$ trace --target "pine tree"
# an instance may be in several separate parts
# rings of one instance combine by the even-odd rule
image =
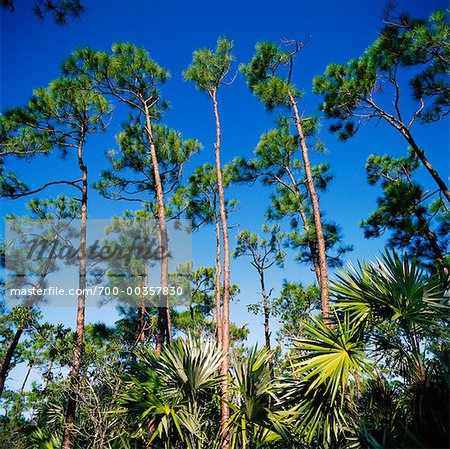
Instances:
[[[221,367],[223,377],[222,388],[222,410],[221,425],[224,438],[222,448],[227,449],[229,445],[229,434],[227,427],[230,414],[227,402],[229,397],[228,373],[230,340],[230,318],[229,314],[230,304],[230,253],[229,238],[222,172],[221,159],[221,127],[218,103],[218,93],[220,88],[229,84],[234,80],[226,81],[233,59],[232,51],[233,43],[225,38],[219,38],[215,52],[208,49],[194,51],[192,63],[184,73],[185,79],[195,82],[198,89],[208,94],[212,101],[215,121],[216,138],[215,147],[215,161],[218,187],[220,215],[221,221],[223,245],[223,265],[224,279],[222,321],[222,349],[226,355]]]
[[[369,121],[385,121],[404,138],[422,164],[430,174],[448,202],[450,202],[450,192],[444,178],[438,173],[417,141],[412,132],[413,125],[417,122],[428,123],[440,120],[449,113],[450,93],[448,74],[450,59],[448,13],[436,12],[431,15],[429,20],[411,19],[406,15],[390,19],[381,32],[380,36],[366,51],[362,56],[345,64],[328,64],[324,75],[316,77],[314,81],[314,91],[324,97],[321,107],[328,118],[335,119],[329,130],[337,133],[340,138],[345,140],[351,137],[358,131],[359,127]],[[409,82],[411,89],[410,95],[417,105],[414,113],[409,113],[407,107],[403,107],[403,95],[405,88],[402,82],[402,71],[406,74],[412,73]]]
[[[80,208],[79,290],[77,302],[76,342],[74,348],[70,379],[71,383],[75,384],[78,378],[82,362],[83,341],[85,312],[85,295],[87,263],[86,252],[86,239],[88,192],[88,169],[85,162],[84,153],[87,139],[90,134],[103,131],[106,127],[105,116],[109,111],[109,104],[101,94],[93,91],[91,81],[87,78],[66,77],[55,80],[46,88],[36,89],[26,108],[8,113],[16,118],[16,132],[7,134],[7,145],[16,144],[24,148],[24,152],[36,152],[46,147],[47,151],[59,148],[64,155],[75,153],[80,176],[77,180],[58,180],[49,182],[35,189],[28,189],[19,195],[14,193],[13,198],[37,193],[51,186],[64,184],[76,188],[79,194]],[[77,398],[71,394],[68,399],[62,449],[69,449],[73,447],[72,429],[75,421]]]
[[[265,275],[266,271],[276,264],[279,266],[283,266],[285,254],[281,247],[282,241],[285,235],[279,232],[279,225],[275,225],[271,227],[263,225],[262,231],[270,236],[267,238],[260,238],[258,235],[247,230],[241,230],[237,236],[237,244],[232,257],[238,257],[247,256],[251,257],[251,264],[257,271],[261,287],[262,305],[264,320],[264,331],[266,348],[269,352],[271,348],[270,314],[271,316],[270,297],[273,289],[267,291]],[[270,362],[272,366],[272,358]]]
[[[217,170],[210,164],[206,164],[195,168],[194,172],[189,178],[189,183],[180,187],[172,199],[172,203],[180,213],[184,212],[187,218],[192,221],[193,229],[197,229],[207,224],[213,224],[215,229],[216,241],[215,288],[215,308],[216,336],[218,347],[222,346],[223,331],[222,326],[221,312],[222,302],[222,253],[221,232],[219,188],[217,180]],[[232,166],[226,165],[223,169],[222,180],[225,189],[230,185],[232,178]],[[227,216],[236,208],[236,200],[225,200],[225,204]]]
[[[83,3],[79,0],[34,0],[32,7],[32,11],[40,20],[44,20],[48,16],[50,16],[55,24],[60,25],[67,25],[70,21],[78,19],[84,14],[85,10]],[[10,12],[11,13],[15,12],[16,0],[1,0],[0,3],[1,8]]]
[[[117,141],[120,147],[120,153],[109,152],[109,159],[112,169],[102,173],[101,179],[96,185],[97,190],[108,199],[123,200],[141,203],[147,211],[147,218],[159,220],[159,225],[156,229],[160,244],[167,231],[161,232],[170,218],[170,212],[164,199],[164,214],[160,212],[160,205],[158,198],[164,198],[175,189],[181,178],[183,165],[194,153],[200,149],[200,144],[193,139],[183,140],[181,134],[160,124],[154,124],[152,128],[152,143],[148,139],[148,134],[145,128],[138,120],[124,125],[122,132],[117,136]],[[167,297],[159,304],[158,321],[157,352],[160,352],[165,339],[169,342],[172,337],[170,311]],[[161,287],[169,282],[168,261],[166,257],[161,257]],[[149,150],[152,145],[158,163],[158,181],[156,181],[153,166],[153,160]],[[163,214],[165,220],[160,220]]]
[[[124,158],[118,163],[133,165],[133,156],[146,158],[145,175],[151,178],[147,183],[146,188],[151,187],[155,196],[155,208],[158,220],[158,232],[159,248],[165,253],[164,249],[168,247],[166,209],[163,177],[175,174],[165,172],[160,159],[166,150],[170,152],[172,147],[169,139],[167,148],[165,139],[169,138],[168,133],[175,139],[179,139],[178,134],[158,125],[162,113],[168,106],[161,97],[160,88],[169,77],[169,73],[152,60],[146,50],[127,43],[113,44],[111,55],[105,52],[96,52],[88,48],[77,50],[64,64],[64,72],[83,76],[93,81],[95,91],[113,96],[116,100],[129,106],[133,115],[131,122],[125,126],[123,133],[119,137],[124,148]],[[158,317],[157,351],[160,352],[165,340],[170,341],[170,312],[167,295],[162,294]],[[168,283],[168,257],[161,253],[161,284],[162,292],[167,291]]]
[[[27,207],[31,212],[30,216],[19,218],[11,215],[7,218],[14,221],[14,236],[7,241],[4,250],[4,255],[8,260],[9,279],[5,281],[4,289],[20,288],[32,286],[36,293],[12,298],[15,303],[19,302],[21,304],[13,307],[5,321],[16,329],[5,344],[5,351],[0,360],[0,398],[3,391],[8,374],[14,364],[13,360],[23,334],[29,330],[31,324],[36,323],[39,313],[37,308],[41,301],[45,300],[42,294],[38,294],[37,291],[46,287],[48,276],[59,269],[55,260],[49,257],[36,260],[31,260],[27,257],[29,240],[25,238],[25,248],[22,244],[21,237],[26,235],[29,230],[28,223],[35,228],[34,220],[51,221],[59,221],[56,225],[52,226],[53,231],[44,237],[49,241],[60,238],[61,233],[64,234],[69,224],[66,220],[72,220],[80,215],[80,208],[77,201],[61,195],[53,199],[33,199],[27,203]],[[32,273],[37,275],[27,278],[26,273]]]
[[[299,143],[295,135],[290,133],[287,119],[282,118],[278,127],[262,135],[255,151],[255,157],[249,160],[235,157],[233,178],[237,182],[253,182],[260,178],[264,185],[275,186],[267,216],[270,221],[278,221],[289,219],[292,231],[287,235],[286,240],[289,246],[298,251],[297,260],[302,263],[312,264],[318,285],[320,286],[320,274],[319,255],[315,225],[308,193],[306,179],[302,161],[298,159]],[[339,227],[334,223],[323,220],[323,230],[328,262],[331,267],[340,266],[342,254],[352,249],[351,246],[342,244],[342,236]],[[325,190],[332,178],[326,163],[311,167],[316,190]],[[309,137],[313,136],[315,126],[314,121],[310,120],[309,127],[305,130]],[[322,142],[318,141],[319,149]]]
[[[241,70],[247,80],[248,86],[257,97],[261,100],[268,110],[272,110],[277,107],[287,108],[293,112],[296,134],[301,150],[303,167],[306,178],[306,186],[312,209],[317,240],[319,280],[321,295],[322,312],[325,318],[330,314],[329,301],[328,271],[326,249],[319,200],[310,161],[309,150],[306,140],[308,133],[308,129],[311,129],[311,119],[301,118],[297,102],[301,96],[301,92],[293,83],[292,77],[294,66],[294,58],[304,45],[296,41],[286,41],[287,50],[282,50],[277,44],[265,42],[257,44],[255,57],[246,65],[242,65]]]
[[[421,163],[412,151],[409,156],[396,159],[389,155],[378,156],[374,155],[370,156],[366,165],[368,182],[372,185],[380,183],[383,190],[383,195],[377,199],[378,209],[365,220],[361,224],[367,238],[379,237],[387,230],[391,231],[387,243],[392,247],[403,250],[407,250],[409,254],[413,254],[426,265],[435,265],[447,277],[449,273],[448,249],[449,241],[450,219],[445,200],[440,197],[436,197],[436,193],[425,190],[421,184],[414,180],[414,175]]]

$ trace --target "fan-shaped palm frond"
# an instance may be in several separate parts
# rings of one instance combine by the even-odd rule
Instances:
[[[232,400],[230,407],[232,411],[229,424],[232,430],[231,448],[247,449],[269,447],[274,447],[275,443],[284,440],[285,447],[290,447],[289,432],[288,428],[292,417],[284,413],[277,395],[279,387],[277,381],[272,379],[270,364],[271,352],[265,349],[258,350],[255,346],[245,358],[234,358],[231,365],[232,385]]]
[[[298,425],[301,433],[308,442],[319,437],[323,445],[327,447],[335,443],[345,434],[348,439],[353,432],[352,411],[352,404],[346,400],[350,397],[350,387],[349,382],[352,378],[357,384],[362,376],[371,376],[372,366],[366,354],[363,335],[360,328],[354,325],[349,315],[345,314],[342,319],[337,317],[333,323],[325,322],[321,319],[311,318],[310,323],[303,323],[304,338],[295,340],[295,351],[292,362],[298,380],[297,385],[288,394],[286,399],[291,401],[296,397],[297,403]]]
[[[414,326],[424,332],[429,332],[432,321],[441,320],[449,321],[449,298],[446,292],[448,285],[448,280],[437,275],[429,276],[418,262],[406,256],[400,256],[396,253],[387,250],[380,259],[373,263],[364,262],[358,265],[358,269],[351,267],[345,271],[340,271],[337,276],[337,280],[332,284],[332,290],[337,300],[336,308],[351,312],[353,318],[360,322],[369,318],[372,322],[389,321],[397,322],[404,327]]]
[[[190,449],[201,449],[211,437],[215,438],[219,430],[214,428],[215,421],[211,419],[214,414],[215,395],[221,379],[219,368],[224,356],[213,341],[196,341],[189,336],[185,339],[176,340],[169,346],[165,347],[159,359],[153,351],[147,350],[139,355],[139,376],[132,377],[128,383],[129,389],[120,397],[125,411],[138,414],[139,425],[134,437],[140,437],[147,442],[160,441],[168,447],[176,447],[177,442]]]

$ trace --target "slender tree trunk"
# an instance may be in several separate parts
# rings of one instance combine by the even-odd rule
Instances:
[[[157,330],[156,353],[160,355],[168,334],[168,330],[167,297],[165,297],[162,289],[161,291],[160,304],[158,305]],[[161,286],[163,290],[168,284],[168,269],[167,265],[164,261],[165,258],[163,252],[166,247],[167,240],[163,236],[163,231],[159,222],[157,227],[158,241],[158,245],[160,249],[159,258],[160,256],[161,278]]]
[[[221,307],[221,280],[222,274],[221,251],[221,239],[220,226],[219,221],[216,215],[214,219],[215,224],[216,240],[216,262],[215,285],[216,307],[216,331],[217,345],[220,349],[222,346],[223,330],[222,326]]]
[[[168,247],[167,224],[163,189],[159,169],[159,165],[153,138],[151,118],[149,109],[146,101],[143,102],[146,119],[146,129],[150,144],[150,155],[152,163],[153,172],[155,183],[158,223],[158,242],[160,250],[161,282],[161,303],[158,309],[158,324],[156,350],[157,354],[161,354],[162,348],[166,339],[170,344],[171,338],[171,328],[170,309],[168,306],[168,295],[163,291],[167,292],[169,275],[168,262]]]
[[[50,362],[48,370],[45,381],[45,386],[44,384],[43,392],[46,392],[48,388],[49,383],[52,376],[53,363],[54,363],[53,359],[50,359]]]
[[[143,293],[141,298],[138,313],[138,327],[137,340],[136,338],[137,343],[144,344],[146,337],[145,328],[146,324],[145,321],[146,309],[145,302],[147,298],[144,293],[148,285],[148,269],[145,263],[144,269],[144,273],[141,277],[141,289]]]
[[[427,158],[424,151],[418,146],[407,127],[403,126],[400,132],[411,146],[414,152],[433,178],[447,200],[450,204],[450,191],[444,180],[440,176],[439,174]]]
[[[28,368],[24,379],[20,390],[20,392],[22,395],[25,389],[26,385],[26,384],[30,375],[31,371],[33,367],[33,363],[29,363],[28,366]]]
[[[74,347],[72,367],[70,373],[70,388],[66,413],[62,444],[61,449],[73,449],[73,431],[76,415],[77,400],[76,387],[82,363],[82,356],[84,332],[85,314],[85,296],[87,267],[86,252],[87,218],[88,188],[88,173],[87,166],[84,164],[82,151],[84,142],[84,133],[82,135],[78,149],[78,163],[79,167],[82,172],[82,187],[81,210],[81,230],[79,256],[79,294],[77,300],[77,310],[76,339]]]
[[[268,301],[268,298],[265,287],[264,271],[260,269],[259,271],[261,290],[263,301],[264,325],[265,344],[268,351],[270,351],[271,347],[270,338],[270,313]]]
[[[265,286],[264,269],[258,269],[260,278],[261,292],[263,300],[264,327],[265,344],[267,351],[271,351],[271,344],[270,340],[271,336],[270,327],[270,317],[269,298],[266,291]],[[272,354],[271,353],[269,360],[269,367],[272,379],[274,375],[274,370]]]
[[[230,414],[229,408],[227,403],[229,399],[229,386],[228,379],[229,359],[230,337],[230,319],[229,315],[230,303],[230,256],[227,217],[225,205],[224,191],[220,156],[221,144],[221,127],[218,109],[217,92],[215,89],[210,96],[212,96],[216,130],[215,157],[218,187],[220,216],[222,228],[223,243],[224,277],[222,324],[223,328],[222,345],[223,350],[226,355],[221,366],[221,374],[223,375],[222,388],[221,419],[221,427],[223,434],[223,438],[222,449],[228,449],[229,445],[229,441],[228,422]]]
[[[24,325],[22,322],[17,328],[9,347],[4,357],[1,361],[0,368],[0,398],[1,398],[6,380],[14,354],[24,330]],[[39,282],[35,286],[35,290],[39,290],[42,286],[46,276],[51,264],[51,259],[49,258],[46,262],[44,268],[44,272],[40,276]],[[32,305],[36,299],[36,295],[32,295],[32,299],[26,302],[25,306],[30,308],[31,312]]]
[[[308,245],[313,263],[313,267],[319,287],[321,286],[321,271],[317,251],[314,242],[311,238],[311,230],[309,225],[308,220],[303,207],[299,198],[298,200],[299,212],[303,222],[303,227],[308,237]]]
[[[295,122],[302,152],[303,162],[307,181],[307,185],[310,196],[313,212],[316,236],[317,236],[318,255],[320,271],[320,285],[321,307],[322,315],[325,319],[330,315],[329,298],[328,272],[325,243],[318,197],[314,183],[309,157],[309,152],[306,143],[305,137],[302,129],[301,120],[296,102],[291,93],[289,93],[291,103],[295,116]]]
[[[23,333],[23,328],[21,324],[17,328],[15,333],[11,341],[4,357],[1,362],[0,369],[0,398],[3,392],[6,380],[10,367],[14,353],[19,343],[21,337]]]
[[[297,183],[292,172],[289,167],[286,166],[285,169],[291,181],[292,187],[296,193],[296,197],[298,209],[303,222],[303,228],[308,238],[308,245],[313,263],[313,267],[319,287],[320,287],[321,283],[320,272],[320,268],[317,251],[315,247],[315,243],[311,238],[311,231],[308,220],[302,202],[300,198],[300,194]]]
[[[444,258],[444,256],[439,245],[435,234],[430,228],[427,221],[423,215],[416,208],[415,214],[421,225],[424,231],[424,235],[429,242],[434,255],[435,260],[445,276],[449,276],[449,268]]]

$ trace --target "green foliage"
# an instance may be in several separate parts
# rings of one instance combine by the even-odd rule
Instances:
[[[371,367],[366,357],[363,336],[359,327],[353,325],[348,314],[342,319],[336,318],[336,322],[331,326],[317,319],[311,318],[312,323],[304,322],[303,327],[304,336],[296,341],[297,349],[303,353],[295,362],[296,371],[309,386],[307,392],[311,392],[315,387],[325,385],[325,392],[330,394],[331,402],[335,401],[339,390],[343,391],[347,389],[350,376],[354,377],[371,372]]]
[[[61,442],[60,438],[59,438],[54,435],[48,435],[41,429],[36,429],[31,435],[30,440],[32,444],[31,448],[42,449],[56,449],[61,446]]]
[[[360,58],[349,61],[346,65],[333,63],[326,68],[325,75],[314,78],[314,91],[324,97],[321,108],[329,118],[336,119],[335,123],[331,126],[331,130],[338,133],[340,138],[347,139],[355,133],[360,124],[372,118],[382,118],[398,129],[406,127],[407,121],[402,123],[400,99],[400,76],[397,71],[401,68],[414,68],[414,74],[410,79],[411,95],[413,99],[424,103],[411,118],[408,129],[418,115],[423,122],[427,122],[439,120],[448,113],[449,99],[448,67],[450,49],[448,43],[449,28],[447,18],[448,12],[440,12],[432,13],[429,20],[411,19],[405,15],[390,19],[373,45]],[[393,98],[393,106],[391,110],[381,97],[386,95],[386,88]]]
[[[448,341],[449,331],[449,321],[448,278],[443,279],[436,275],[430,276],[416,261],[405,256],[401,257],[395,253],[386,252],[378,262],[360,264],[357,270],[351,269],[340,273],[332,288],[337,300],[336,305],[337,310],[351,317],[352,325],[364,331],[367,347],[377,359],[375,370],[379,378],[384,372],[383,381],[400,388],[396,396],[390,399],[383,392],[385,387],[364,393],[360,407],[365,416],[360,423],[365,440],[374,442],[374,447],[388,447],[389,441],[394,440],[396,447],[409,447],[413,444],[425,447],[439,447],[448,435],[448,407],[435,399],[438,394],[448,395],[448,364],[441,357],[448,357],[447,343],[436,346],[435,341]],[[377,413],[377,407],[394,407],[390,413],[391,421],[383,434],[376,431],[375,420],[367,420],[371,413]],[[406,416],[405,420],[397,419],[396,414]]]
[[[427,103],[427,107],[420,113],[420,117],[423,122],[427,122],[439,120],[444,116],[448,114],[450,86],[448,81],[450,56],[450,47],[449,43],[450,29],[448,20],[449,10],[433,12],[428,19],[412,19],[406,14],[402,14],[398,17],[388,17],[389,22],[382,31],[380,38],[375,42],[370,52],[382,70],[389,70],[397,65],[404,67],[419,67],[418,73],[410,79],[411,95],[414,100],[418,101],[422,100]]]
[[[387,322],[393,325],[398,324],[401,328],[407,343],[412,351],[420,350],[418,339],[437,330],[431,325],[433,321],[444,323],[448,322],[448,313],[449,303],[445,293],[447,286],[439,276],[428,276],[424,270],[415,260],[410,261],[407,256],[401,257],[393,252],[387,251],[378,262],[359,264],[358,271],[353,268],[337,275],[338,282],[333,284],[333,290],[338,301],[336,306],[350,313],[357,322]]]
[[[10,196],[23,194],[27,190],[27,186],[20,180],[18,179],[17,174],[5,170],[3,163],[3,159],[0,159],[0,196]]]
[[[69,76],[80,76],[84,79],[90,79],[95,89],[104,93],[112,95],[132,107],[139,105],[142,111],[144,102],[147,102],[148,108],[152,110],[153,116],[159,117],[160,112],[167,106],[161,98],[159,88],[169,78],[169,73],[152,60],[145,49],[129,43],[115,43],[112,47],[112,55],[105,52],[97,52],[89,48],[76,50],[63,64],[63,73]]]
[[[354,135],[357,129],[357,125],[354,121],[352,117],[355,111],[359,108],[364,108],[366,103],[365,99],[376,89],[377,72],[376,67],[369,57],[366,55],[357,60],[352,60],[346,65],[332,64],[328,65],[324,76],[319,76],[314,79],[314,88],[315,92],[324,96],[324,102],[321,107],[328,117],[339,119],[336,123],[330,126],[330,131],[338,133],[339,137],[345,140]]]
[[[32,211],[34,219],[49,220],[69,220],[80,217],[81,209],[79,201],[73,198],[62,195],[58,195],[56,198],[50,199],[37,199],[37,198],[30,200],[27,204],[28,209]]]
[[[71,21],[78,19],[84,14],[85,8],[83,4],[80,0],[35,0],[32,7],[32,11],[39,19],[43,20],[48,16],[50,16],[54,23],[58,25],[66,25]],[[4,10],[8,10],[10,13],[15,12],[15,0],[1,0],[0,5]]]
[[[369,156],[366,166],[367,176],[369,184],[381,183],[384,195],[377,199],[378,209],[365,220],[361,224],[367,238],[378,237],[390,230],[388,243],[391,247],[407,251],[419,259],[426,265],[435,265],[442,270],[449,263],[444,260],[444,255],[448,253],[448,238],[450,222],[444,201],[440,197],[431,202],[434,195],[430,193],[414,180],[414,175],[419,166],[419,162],[416,157],[411,151],[410,156],[396,159],[389,155],[378,156],[374,155]]]
[[[288,422],[281,411],[279,401],[277,397],[278,391],[277,383],[271,377],[270,367],[271,353],[264,349],[258,350],[255,346],[244,359],[235,358],[232,362],[231,374],[234,382],[231,387],[232,401],[230,405],[231,413],[229,425],[232,431],[231,448],[247,448],[272,447],[278,442],[284,440],[284,444],[290,447]]]
[[[215,338],[216,328],[215,318],[216,288],[215,284],[216,278],[216,267],[199,267],[194,270],[192,264],[188,263],[178,267],[177,272],[174,277],[181,275],[184,280],[188,280],[190,284],[191,300],[189,306],[175,308],[171,310],[174,333],[180,336],[190,335],[192,338],[199,339]],[[239,328],[235,323],[231,322],[230,333],[230,339],[232,343],[236,344],[243,341],[247,338],[249,331],[245,326]],[[235,284],[230,284],[230,300],[235,301],[240,291],[239,287]],[[223,296],[223,286],[221,289],[221,296]]]
[[[234,257],[248,256],[260,276],[265,318],[278,318],[280,346],[276,352],[245,348],[249,325],[230,324],[229,408],[230,449],[317,449],[440,447],[447,445],[449,431],[448,384],[450,343],[448,257],[450,220],[442,186],[434,193],[414,179],[426,159],[409,132],[416,119],[425,123],[442,119],[448,112],[448,12],[436,12],[427,20],[388,16],[380,37],[362,56],[345,65],[331,64],[314,82],[315,91],[324,96],[323,112],[335,121],[331,128],[343,138],[351,137],[365,121],[383,119],[403,134],[412,149],[406,157],[370,155],[366,165],[368,184],[381,186],[378,209],[361,224],[367,237],[378,237],[389,231],[387,245],[407,252],[408,256],[386,251],[378,260],[337,272],[332,287],[332,314],[324,320],[317,317],[320,292],[316,284],[305,285],[300,278],[282,282],[276,299],[265,289],[264,271],[276,265],[285,267],[284,242],[297,252],[297,261],[311,265],[319,278],[317,237],[305,167],[309,162],[302,152],[306,143],[322,151],[317,117],[299,117],[296,103],[301,94],[293,81],[294,58],[304,45],[294,41],[259,43],[252,61],[240,68],[251,90],[269,110],[281,107],[291,116],[279,117],[277,126],[261,136],[252,159],[236,159],[222,168],[223,186],[259,180],[273,188],[268,219],[277,223],[263,226],[265,236],[239,229]],[[101,322],[84,326],[83,358],[77,379],[67,377],[77,336],[70,328],[43,321],[39,308],[0,306],[0,357],[3,379],[7,379],[1,402],[4,413],[0,418],[0,445],[14,449],[60,449],[69,394],[78,400],[74,428],[74,449],[218,449],[223,444],[220,421],[224,355],[214,342],[216,295],[225,293],[216,284],[217,267],[198,267],[186,262],[170,275],[170,283],[191,287],[191,304],[170,309],[174,338],[158,356],[154,350],[160,313],[155,307],[119,307],[120,319],[110,326]],[[159,122],[168,106],[160,91],[170,74],[151,59],[146,50],[129,43],[117,43],[110,53],[78,48],[63,64],[64,77],[36,90],[25,107],[9,109],[0,116],[0,195],[12,198],[35,194],[54,184],[67,184],[78,189],[80,180],[57,180],[34,190],[6,168],[6,161],[28,162],[40,155],[82,153],[90,134],[105,131],[113,103],[126,105],[132,111],[116,138],[118,149],[107,153],[111,168],[95,180],[98,191],[107,198],[139,202],[143,210],[126,211],[114,219],[108,232],[112,234],[128,223],[120,244],[129,248],[135,235],[147,236],[149,221],[157,215],[156,184],[161,182],[167,218],[188,217],[196,228],[211,223],[217,230],[216,250],[221,250],[218,178],[216,169],[209,163],[196,167],[186,163],[201,145]],[[216,108],[218,88],[232,83],[233,42],[219,37],[216,50],[198,49],[183,76],[211,97]],[[80,215],[80,200],[60,195],[53,199],[35,198],[26,205],[34,217],[43,220],[70,220]],[[322,222],[328,266],[339,267],[349,246],[342,244],[341,230],[334,222]],[[71,18],[79,2],[37,2],[60,22]],[[408,75],[412,99],[420,104],[406,122],[400,95],[404,78],[401,71]],[[315,189],[325,191],[333,180],[326,163],[310,167]],[[133,258],[127,285],[142,285],[150,259]],[[237,208],[235,199],[225,203],[227,215]],[[231,298],[237,301],[240,288],[231,285]],[[290,232],[282,232],[282,220],[289,221]],[[24,373],[17,389],[11,379]],[[150,154],[155,149],[159,173]],[[30,262],[19,257],[20,269]],[[254,304],[248,308],[259,313],[262,308]],[[183,184],[185,167],[192,170]],[[120,261],[112,260],[111,267],[119,268]],[[5,248],[0,248],[3,267]],[[46,276],[56,267],[47,266]],[[68,8],[65,17],[58,8]]]
[[[302,323],[319,304],[318,300],[320,293],[318,287],[315,285],[304,286],[301,282],[289,282],[284,279],[279,295],[272,300],[271,312],[277,318],[280,323],[280,327],[278,334],[280,342],[291,343],[291,340],[300,337],[303,331]]]
[[[296,410],[300,435],[309,443],[315,442],[323,447],[339,447],[340,441],[345,439],[349,445],[354,438],[355,426],[353,404],[346,399],[348,392],[350,379],[357,380],[360,376],[371,373],[371,367],[366,355],[363,335],[360,328],[354,326],[348,315],[342,319],[336,318],[332,325],[321,320],[312,318],[310,323],[304,323],[302,327],[303,336],[295,342],[295,352],[292,357],[294,370],[299,380],[292,391],[287,392],[287,400],[297,402]]]
[[[271,197],[271,206],[267,213],[269,220],[280,221],[289,217],[292,231],[287,236],[288,245],[298,251],[297,260],[302,263],[311,264],[317,263],[317,238],[310,200],[306,184],[306,176],[301,159],[297,157],[299,150],[299,138],[290,132],[288,122],[283,121],[279,127],[263,134],[255,150],[255,158],[248,160],[237,158],[233,161],[233,179],[238,182],[252,182],[259,178],[265,184],[275,187],[275,192]],[[323,229],[328,262],[330,266],[340,266],[343,254],[352,250],[352,246],[343,244],[342,232],[337,224],[323,220]],[[311,167],[314,182],[317,189],[325,190],[332,179],[327,163]],[[315,131],[315,120],[311,120],[311,134]]]
[[[215,168],[210,164],[204,164],[204,165],[196,167],[185,185],[180,185],[176,190],[170,201],[177,215],[184,213],[187,219],[191,220],[194,229],[199,229],[202,225],[209,224],[213,224],[218,225],[220,216],[219,205],[219,190],[217,182],[217,173]],[[225,188],[229,187],[233,180],[233,174],[234,168],[232,164],[226,164],[222,169],[222,180]],[[233,213],[237,206],[237,201],[232,199],[225,199],[225,205],[227,214]]]
[[[225,80],[230,70],[234,57],[232,53],[234,42],[222,37],[217,40],[217,46],[215,51],[208,49],[202,49],[196,50],[193,54],[192,62],[188,68],[182,73],[185,80],[195,82],[197,89],[210,93],[217,90],[221,84],[226,84]]]
[[[108,158],[112,167],[111,171],[104,171],[101,176],[101,180],[95,186],[100,193],[110,199],[127,199],[135,201],[149,202],[156,199],[156,186],[152,161],[149,151],[150,142],[145,126],[137,119],[123,126],[123,130],[117,137],[117,141],[120,148],[120,154],[113,150],[108,153]],[[183,140],[181,134],[163,125],[155,124],[152,129],[152,142],[155,146],[158,162],[160,179],[165,193],[171,193],[179,182],[183,165],[190,157],[200,149],[200,144],[194,139]],[[149,192],[153,193],[149,199]]]
[[[300,98],[301,92],[291,83],[292,55],[288,51],[284,51],[280,49],[279,45],[271,42],[261,42],[256,45],[256,53],[252,60],[246,65],[242,64],[240,69],[247,80],[248,85],[250,89],[267,108],[268,110],[272,110],[278,106],[290,106],[291,102],[291,98]]]
[[[281,247],[281,243],[285,233],[279,233],[280,229],[278,225],[269,226],[265,224],[262,229],[264,233],[270,234],[268,238],[261,238],[257,235],[247,230],[240,231],[236,238],[237,240],[237,245],[232,257],[251,256],[252,258],[251,264],[255,266],[258,271],[267,269],[276,264],[282,267],[285,257],[285,255]]]
[[[218,431],[213,421],[203,418],[214,413],[211,406],[217,402],[216,390],[220,383],[219,369],[223,356],[212,341],[200,342],[189,337],[185,340],[179,340],[164,349],[159,360],[150,350],[140,356],[140,366],[137,372],[139,377],[131,376],[127,390],[120,398],[126,412],[138,413],[139,420],[147,425],[152,424],[153,432],[148,435],[145,428],[137,432],[136,436],[142,436],[149,441],[163,441],[163,447],[174,447],[181,442],[188,448],[208,447],[207,443]]]
[[[102,95],[94,91],[91,81],[86,78],[65,77],[54,80],[47,88],[37,88],[26,107],[7,110],[0,118],[0,145],[2,157],[31,158],[40,154],[48,154],[58,148],[65,157],[70,151],[77,152],[82,148],[90,134],[105,131],[107,124],[105,120],[111,111],[110,105]],[[0,180],[4,188],[0,194],[14,198],[35,193],[51,185],[58,184],[65,184],[77,186],[77,181],[63,180],[53,181],[35,190],[31,190],[13,174],[5,173]]]

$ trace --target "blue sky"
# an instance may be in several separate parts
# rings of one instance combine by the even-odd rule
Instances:
[[[163,90],[172,107],[164,118],[164,123],[182,132],[184,137],[195,137],[203,143],[203,151],[187,165],[187,173],[196,165],[213,161],[214,125],[210,101],[191,84],[183,81],[181,74],[190,62],[193,51],[199,47],[214,47],[218,36],[225,35],[235,41],[236,64],[248,61],[252,56],[256,42],[266,40],[278,41],[283,38],[303,40],[311,35],[309,43],[297,59],[294,80],[306,92],[299,106],[307,114],[318,114],[319,98],[312,93],[312,78],[323,72],[327,64],[334,62],[344,63],[360,55],[376,38],[382,25],[383,1],[300,1],[293,2],[261,0],[185,2],[131,0],[127,2],[96,0],[86,0],[87,11],[82,20],[63,27],[40,21],[29,12],[25,1],[19,1],[14,14],[3,12],[1,18],[1,109],[26,103],[34,88],[45,85],[59,75],[60,63],[77,47],[89,46],[101,50],[109,50],[113,42],[128,41],[145,47],[156,61],[171,72],[171,78]],[[348,260],[377,257],[384,244],[382,240],[365,240],[359,222],[376,208],[377,188],[367,186],[364,165],[369,154],[388,152],[398,157],[406,152],[405,142],[394,131],[383,124],[366,126],[349,142],[343,143],[327,132],[329,122],[323,119],[321,137],[328,150],[325,154],[312,154],[313,162],[328,162],[335,178],[328,191],[321,195],[321,205],[327,217],[342,226],[346,242],[354,245],[355,250],[348,256]],[[236,156],[250,157],[262,133],[274,126],[276,114],[268,114],[248,90],[243,79],[239,76],[233,85],[220,92],[220,106],[223,129],[223,161],[228,162]],[[259,299],[258,278],[246,258],[232,262],[232,281],[241,287],[240,301],[232,306],[232,319],[241,324],[250,321],[251,342],[262,341],[262,319],[247,313],[246,305]],[[232,223],[256,232],[261,228],[270,193],[268,188],[257,185],[232,187],[227,197],[239,199],[239,210],[231,218]],[[22,162],[11,164],[31,186],[38,186],[44,182],[61,176],[71,178],[76,169],[73,158],[62,159],[57,156],[34,159],[30,164]],[[448,120],[428,126],[417,126],[414,132],[418,142],[427,150],[429,158],[439,171],[448,177],[449,165]],[[115,146],[114,136],[124,118],[118,110],[107,133],[93,138],[89,143],[86,155],[92,182],[107,163],[103,153]],[[214,235],[212,228],[195,233],[193,245],[194,265],[199,266],[214,264]],[[280,285],[283,278],[308,282],[313,279],[310,269],[296,264],[289,253],[284,270],[273,268],[268,275],[267,283],[270,287]],[[90,197],[90,218],[105,218],[118,214],[129,205],[105,200],[92,190]],[[398,1],[398,10],[409,10],[413,16],[427,16],[433,10],[447,7],[447,2],[439,0],[428,1]],[[45,318],[70,325],[75,324],[75,314],[65,309],[45,310]],[[88,321],[113,321],[118,316],[110,311],[91,309],[86,312]],[[24,213],[23,202],[2,201],[2,212]],[[422,173],[424,185],[432,186],[428,173]],[[55,189],[45,195],[55,195],[64,191]],[[412,107],[405,94],[404,107]]]

